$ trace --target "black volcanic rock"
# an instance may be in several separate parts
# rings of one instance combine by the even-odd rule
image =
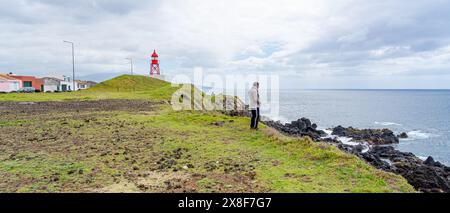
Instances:
[[[395,162],[394,164],[395,168],[394,172],[399,174],[403,176],[412,185],[417,189],[423,192],[433,193],[437,192],[442,193],[442,192],[449,193],[450,191],[450,174],[445,167],[431,166],[424,164],[425,163],[419,164],[412,161],[405,161],[403,162]]]
[[[292,121],[291,123],[283,124],[279,122],[269,121],[265,121],[264,124],[284,133],[295,136],[308,136],[315,141],[320,141],[322,136],[323,137],[327,135],[324,131],[320,130],[317,130],[317,125],[312,123],[309,119],[305,118],[301,118],[296,121]]]
[[[328,143],[341,144],[341,143],[338,139],[334,138],[326,137],[328,138],[320,138],[320,140],[318,141]]]
[[[403,152],[396,150],[391,146],[375,146],[366,153],[362,153],[354,147],[346,145],[339,145],[338,148],[349,153],[354,154],[363,159],[375,167],[380,169],[398,174],[402,176],[413,186],[420,191],[430,193],[442,192],[449,193],[450,191],[450,167],[447,167],[440,163],[435,161],[431,156],[427,160],[423,161],[414,155],[413,153]]]
[[[336,126],[338,127],[333,128],[332,136],[333,135],[344,137],[348,137],[352,138],[353,141],[362,142],[366,142],[373,145],[379,145],[392,144],[399,143],[399,139],[397,137],[391,130],[387,129],[358,129],[351,127],[345,128],[341,126]]]
[[[424,164],[429,166],[444,167],[445,169],[445,165],[441,164],[442,163],[435,161],[430,155],[424,162]],[[449,171],[450,167],[447,167],[447,171],[448,169]]]
[[[402,132],[404,133],[399,134],[397,137],[401,139],[405,139],[409,137],[407,134],[408,133]]]

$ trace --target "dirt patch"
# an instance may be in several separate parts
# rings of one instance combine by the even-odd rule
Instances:
[[[164,152],[157,162],[156,161],[157,166],[155,170],[162,171],[168,171],[170,170],[176,172],[183,169],[186,170],[194,167],[195,166],[190,163],[186,163],[188,164],[182,165],[178,164],[178,160],[183,159],[181,158],[188,159],[192,156],[189,154],[187,154],[189,150],[185,148],[179,148],[175,149],[170,152]]]
[[[312,178],[309,176],[305,174],[297,174],[291,173],[287,173],[283,176],[287,178],[297,179],[302,182],[312,182]]]
[[[142,177],[137,179],[136,183],[139,189],[146,192],[196,192],[196,188],[195,184],[196,178],[184,172],[163,172],[154,171],[148,172],[143,174]]]
[[[94,192],[105,193],[136,193],[140,192],[139,188],[132,182],[124,180],[123,180],[118,183],[116,183],[98,190],[94,190]]]
[[[130,193],[136,192],[159,193],[188,193],[196,192],[196,186],[195,182],[198,180],[198,176],[193,176],[187,173],[183,172],[167,172],[152,171],[139,174],[139,178],[135,178],[134,180],[119,180],[113,184],[98,190],[94,190],[94,192]]]
[[[116,110],[127,111],[151,111],[158,105],[164,104],[161,102],[156,102],[141,100],[97,100],[95,101],[77,101],[55,102],[0,102],[0,116],[4,115],[15,114],[33,114],[40,113],[63,112],[67,112],[92,111],[112,111]]]
[[[213,161],[207,162],[203,165],[204,169],[210,172],[218,170],[224,171],[222,172],[227,173],[235,173],[237,172],[242,173],[244,172],[251,173],[254,171],[255,167],[253,164],[249,163],[235,162],[233,159],[227,158],[217,161]]]
[[[270,190],[264,186],[259,184],[254,178],[245,174],[237,174],[239,173],[231,174],[227,174],[213,173],[211,174],[207,174],[197,181],[197,186],[201,191],[199,192],[210,192],[214,193],[218,192],[231,193],[245,193],[260,192],[258,193],[265,192],[270,192]]]

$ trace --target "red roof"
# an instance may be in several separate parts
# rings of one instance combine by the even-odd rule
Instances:
[[[152,53],[151,57],[158,57],[158,53],[157,55],[156,50],[154,50],[153,55]]]
[[[20,80],[13,77],[14,76],[10,76],[7,74],[0,74],[0,78],[1,78],[9,80]]]

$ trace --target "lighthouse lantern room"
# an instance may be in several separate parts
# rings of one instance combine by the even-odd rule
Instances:
[[[154,50],[153,54],[151,56],[151,61],[150,72],[150,76],[159,76],[160,74],[160,69],[159,65],[158,54],[157,55],[156,50]]]

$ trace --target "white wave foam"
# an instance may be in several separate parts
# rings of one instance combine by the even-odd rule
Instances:
[[[338,137],[336,138],[344,144],[349,145],[350,145],[354,146],[359,144],[360,143],[350,141],[352,140],[352,138],[344,137]]]
[[[352,138],[344,137],[337,137],[337,139],[343,143],[343,144],[353,146],[362,145],[363,147],[362,153],[365,153],[369,151],[371,146],[366,143],[356,142],[352,141]]]
[[[416,156],[423,161],[424,161],[429,157],[420,156]]]
[[[376,125],[389,126],[401,126],[403,125],[393,122],[380,122],[376,121],[374,122]]]
[[[370,150],[370,146],[366,143],[361,143],[352,141],[352,138],[346,137],[341,137],[334,135],[332,135],[332,130],[328,129],[321,129],[328,135],[324,137],[321,138],[331,138],[336,139],[342,143],[346,145],[354,146],[358,145],[362,145],[363,147],[362,153],[368,152]]]
[[[389,164],[390,165],[394,164],[392,162],[392,161],[387,158],[380,158],[381,160]]]
[[[324,132],[329,136],[331,136],[332,132],[332,130],[328,129],[323,129]]]
[[[264,118],[264,117],[268,118],[273,121],[279,121],[284,124],[284,123],[288,123],[289,122],[288,119],[287,119],[284,117],[279,115],[269,114],[262,114],[262,116],[260,117]]]
[[[431,133],[423,132],[420,130],[416,130],[408,132],[407,131],[408,138],[402,140],[420,140],[427,139],[434,136],[437,136]]]
[[[366,145],[364,149],[363,148],[362,153],[366,153],[367,152],[370,150],[370,146],[368,145]]]
[[[346,137],[341,137],[334,135],[332,135],[332,130],[328,129],[323,129],[323,131],[328,135],[324,137],[321,138],[331,138],[336,139],[343,143],[343,144],[350,145],[354,146],[360,144],[355,142],[350,141],[352,140],[352,138]]]

